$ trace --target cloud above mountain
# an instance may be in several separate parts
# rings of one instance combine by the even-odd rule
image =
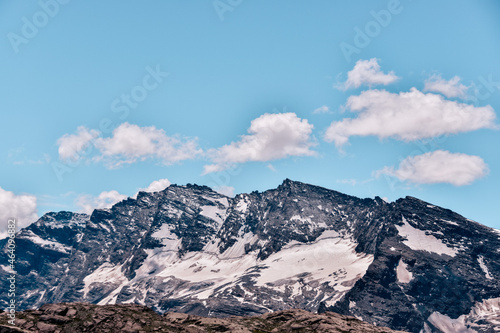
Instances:
[[[89,147],[93,140],[99,136],[99,132],[96,130],[88,129],[82,125],[77,128],[76,134],[66,134],[57,140],[59,157],[64,160],[70,160],[74,161],[79,159],[83,151]]]
[[[24,194],[15,194],[14,192],[6,190],[0,187],[0,219],[2,222],[2,227],[0,230],[0,238],[3,238],[7,236],[7,230],[8,220],[15,219],[17,228],[23,228],[33,222],[38,218],[37,211],[37,199],[34,195]]]
[[[495,112],[491,106],[478,107],[471,105],[448,100],[440,95],[429,93],[424,93],[415,88],[411,88],[409,92],[392,93],[385,90],[367,90],[358,95],[350,96],[344,107],[357,115],[353,118],[345,118],[339,121],[333,121],[326,131],[324,138],[327,142],[334,142],[339,149],[346,144],[351,136],[376,136],[381,139],[390,138],[405,141],[412,141],[426,138],[430,138],[448,134],[454,134],[476,130],[483,128],[495,128]]]
[[[461,80],[459,76],[455,76],[449,80],[444,79],[438,74],[434,74],[428,78],[425,82],[424,91],[436,92],[440,93],[449,98],[457,98],[466,99],[467,95],[468,87],[460,83]]]
[[[204,172],[206,174],[223,170],[235,164],[253,161],[269,161],[294,156],[312,156],[317,154],[311,148],[316,145],[312,137],[313,124],[309,124],[308,120],[299,118],[295,113],[286,113],[270,114],[266,113],[258,118],[253,120],[248,131],[249,135],[242,135],[240,140],[228,144],[216,149],[209,150],[207,154],[213,164],[205,165]]]
[[[155,192],[162,191],[166,188],[171,185],[171,182],[167,179],[160,179],[154,181],[145,188],[140,188],[139,191],[150,192]]]
[[[252,120],[246,134],[241,135],[237,140],[215,148],[200,148],[197,137],[184,137],[178,134],[168,135],[163,129],[152,126],[140,126],[124,122],[114,129],[111,135],[103,136],[99,131],[80,126],[75,133],[62,135],[57,141],[59,157],[63,161],[74,161],[85,160],[103,164],[110,169],[133,163],[149,161],[165,166],[195,159],[204,164],[202,175],[213,175],[249,162],[269,162],[294,157],[320,155],[314,148],[318,145],[314,135],[315,126],[307,120],[291,112],[265,113]],[[496,129],[496,113],[490,105],[478,106],[456,100],[456,98],[467,99],[468,88],[457,75],[446,81],[439,73],[428,77],[422,90],[413,87],[408,91],[391,91],[371,88],[377,85],[388,85],[400,79],[393,71],[382,71],[378,58],[359,60],[347,74],[347,80],[337,86],[342,90],[364,87],[368,89],[349,96],[340,109],[346,111],[345,116],[330,123],[323,133],[324,141],[334,143],[341,152],[352,136],[376,137],[380,140],[393,139],[405,142],[412,142],[482,129]],[[383,173],[416,183],[433,183],[432,178],[423,176],[424,165],[435,166],[437,159],[445,159],[442,151],[435,154],[410,157],[397,169],[386,167]],[[81,196],[79,206],[87,210],[91,207],[105,207],[124,196],[117,192],[107,191],[95,197]],[[454,184],[464,184],[481,177],[483,173],[472,173],[466,168],[455,168],[453,173],[465,172],[465,176],[443,181]],[[211,187],[233,196],[235,189],[231,184],[217,182]],[[313,110],[312,114],[331,114],[330,106],[324,105]],[[165,179],[149,188],[160,191],[171,183]],[[463,157],[459,159],[455,155],[445,157],[462,165],[469,160]],[[275,165],[267,163],[268,169],[277,173]],[[477,162],[478,170],[483,170]]]
[[[373,58],[368,60],[358,60],[352,70],[348,72],[346,81],[338,85],[337,88],[344,90],[355,88],[359,88],[361,86],[387,85],[393,83],[399,79],[392,71],[388,73],[384,73],[381,69],[376,58]]]
[[[115,168],[125,164],[129,164],[150,159],[158,160],[166,165],[170,165],[185,160],[193,159],[202,153],[202,149],[198,147],[197,138],[184,138],[178,135],[168,136],[164,130],[156,128],[155,126],[143,127],[125,122],[114,129],[110,137],[101,137],[98,131],[86,128],[82,126],[78,127],[76,134],[66,134],[57,140],[59,156],[62,160],[75,160],[82,156],[91,154],[82,154],[83,151],[91,146],[96,149],[97,153],[93,158],[94,161],[102,161],[110,168]]]
[[[87,194],[82,194],[78,196],[75,200],[76,206],[80,208],[80,211],[88,214],[92,213],[94,209],[98,209],[109,208],[115,204],[119,202],[128,198],[130,196],[120,193],[114,189],[109,191],[104,191],[99,194],[100,195],[94,196]],[[162,191],[166,188],[172,184],[168,179],[161,179],[151,182],[146,188],[139,188],[137,192],[131,198],[137,198],[138,192],[157,192]]]
[[[127,198],[127,196],[122,194],[115,190],[105,191],[101,192],[98,196],[93,196],[85,194],[78,196],[75,202],[78,207],[80,207],[80,211],[88,214],[92,213],[94,209],[98,209],[109,208],[114,205],[114,204]]]
[[[461,153],[453,153],[443,150],[436,150],[438,151],[429,152],[419,155],[408,157],[401,161],[398,168],[390,167],[385,168],[376,172],[377,175],[384,174],[395,177],[402,181],[406,181],[418,184],[425,184],[448,183],[457,186],[469,185],[478,179],[488,174],[488,167],[484,160],[478,156],[469,155]]]

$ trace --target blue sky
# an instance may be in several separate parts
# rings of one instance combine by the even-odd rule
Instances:
[[[0,204],[3,218],[17,217],[23,226],[50,210],[87,210],[100,207],[144,189],[153,190],[171,184],[202,183],[229,194],[274,188],[287,178],[315,184],[360,197],[380,196],[392,201],[408,194],[450,209],[488,226],[500,228],[497,211],[500,195],[500,134],[495,116],[500,108],[500,4],[496,1],[313,1],[255,0],[115,2],[46,0],[37,2],[0,1],[0,72],[1,148]]]

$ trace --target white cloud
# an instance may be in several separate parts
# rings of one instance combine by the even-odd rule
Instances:
[[[202,152],[198,147],[196,139],[184,140],[177,137],[167,136],[164,131],[153,126],[147,127],[141,127],[127,123],[123,123],[113,131],[113,136],[109,138],[102,138],[96,139],[95,144],[97,148],[101,151],[101,157],[111,159],[111,166],[118,166],[124,163],[133,163],[139,160],[144,160],[150,158],[156,158],[160,159],[167,165],[184,160],[192,159]]]
[[[235,193],[235,188],[230,186],[218,186],[214,188],[215,191],[221,194],[225,195],[229,197],[234,197]]]
[[[376,58],[373,58],[369,60],[358,60],[352,70],[348,72],[347,77],[348,75],[347,81],[337,87],[344,90],[352,88],[357,88],[362,85],[366,85],[370,86],[382,84],[383,85],[387,85],[396,81],[398,78],[393,71],[386,74],[382,72]]]
[[[277,171],[275,167],[271,164],[269,164],[268,163],[267,168],[274,172],[276,172]]]
[[[89,195],[79,195],[75,201],[76,205],[80,207],[82,212],[89,214],[91,214],[94,209],[98,209],[109,208],[116,203],[128,198],[126,195],[121,194],[115,190],[109,191],[103,191],[96,197]]]
[[[163,163],[168,165],[180,161],[194,158],[202,152],[197,143],[197,139],[184,139],[177,136],[167,136],[164,131],[153,126],[149,127],[141,127],[128,123],[124,123],[114,129],[111,137],[107,138],[98,137],[100,132],[94,130],[90,130],[82,126],[79,127],[76,134],[66,134],[60,138],[57,142],[59,146],[59,156],[63,159],[70,159],[75,160],[79,158],[80,152],[87,148],[92,142],[99,154],[94,157],[94,161],[103,161],[107,163],[110,168],[117,167],[123,164],[132,163],[152,158],[160,159]]]
[[[83,126],[78,126],[76,134],[66,134],[57,140],[59,157],[65,160],[78,160],[80,152],[88,148],[92,140],[96,138],[99,134],[99,132],[95,130],[90,130]]]
[[[449,98],[453,98],[457,97],[463,99],[467,98],[467,93],[468,87],[460,83],[460,77],[456,76],[449,80],[445,80],[439,75],[434,74],[428,78],[425,82],[424,91],[428,91],[437,92],[442,94]]]
[[[79,195],[75,201],[76,205],[80,207],[82,211],[88,214],[92,213],[94,209],[98,209],[109,208],[115,204],[119,202],[128,198],[128,195],[122,194],[115,190],[109,191],[104,191],[100,193],[97,197],[86,194]],[[171,182],[167,179],[160,179],[152,182],[145,188],[141,188],[134,194],[133,198],[136,198],[139,191],[148,192],[156,192],[161,191],[171,185]]]
[[[2,227],[0,229],[0,238],[3,238],[7,236],[8,226],[8,219],[15,219],[18,229],[23,228],[34,222],[38,219],[37,210],[37,199],[35,196],[26,194],[22,195],[17,195],[0,187],[0,221]]]
[[[495,128],[495,112],[491,106],[479,107],[445,99],[440,95],[429,93],[425,94],[413,87],[409,92],[391,93],[384,90],[367,90],[356,96],[350,96],[346,104],[346,108],[358,113],[357,118],[348,118],[332,123],[326,131],[324,138],[327,142],[335,142],[336,146],[340,147],[347,143],[350,136],[377,136],[381,139],[390,137],[406,141],[410,141],[442,135],[471,131],[483,128]]]
[[[313,127],[306,119],[301,119],[294,113],[267,114],[267,113],[253,120],[249,129],[248,128],[249,135],[243,135],[240,140],[216,149],[209,150],[208,155],[215,164],[205,165],[204,170],[204,174],[223,170],[237,163],[242,163],[250,161],[267,161],[279,159],[291,156],[311,156],[317,153],[309,149],[316,144],[311,139],[311,135]]]
[[[400,163],[398,169],[394,169],[394,167],[387,167],[376,172],[377,175],[386,174],[397,178],[402,181],[408,181],[419,184],[448,183],[457,186],[469,185],[477,179],[485,176],[488,172],[488,167],[484,161],[479,157],[460,153],[452,153],[448,151],[440,150],[419,155],[408,157]]]
[[[330,112],[330,110],[328,106],[324,105],[325,106],[322,106],[318,108],[313,111],[313,114],[321,114]]]
[[[163,190],[171,185],[171,182],[167,179],[160,179],[152,182],[148,187],[139,189],[139,191],[150,192],[156,192],[163,191]]]
[[[145,188],[141,188],[134,194],[133,198],[137,198],[137,196],[140,191],[147,192],[156,192],[163,191],[163,190],[171,185],[171,182],[167,179],[160,179],[152,182],[149,186]]]

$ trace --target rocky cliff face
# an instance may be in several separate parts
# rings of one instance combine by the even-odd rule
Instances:
[[[212,317],[244,316],[295,308],[316,312],[332,311],[357,317],[374,324],[412,332],[451,332],[458,327],[464,331],[490,332],[500,326],[500,285],[500,235],[498,231],[469,220],[453,212],[410,197],[389,204],[381,199],[361,199],[323,188],[286,179],[277,189],[227,197],[202,186],[192,185],[183,186],[171,185],[163,191],[154,193],[140,192],[136,199],[127,199],[106,210],[95,210],[91,216],[66,212],[50,213],[17,234],[18,304],[23,308],[33,308],[48,303],[84,301],[97,304],[134,303],[149,306],[160,313],[172,311]],[[7,267],[6,256],[1,257],[0,284],[6,284]]]
[[[355,318],[329,312],[322,314],[315,314],[302,310],[294,309],[265,314],[260,316],[249,317],[209,318],[180,313],[167,313],[160,315],[148,308],[137,304],[117,305],[106,305],[102,306],[82,303],[46,304],[37,310],[28,310],[17,314],[18,318],[16,327],[9,326],[7,315],[0,313],[0,333],[33,332],[75,333],[84,332],[104,333],[127,332],[167,332],[171,333],[182,332],[196,333],[209,332],[237,332],[241,333],[264,332],[292,332],[299,333],[316,332],[333,333],[337,332],[382,333],[397,332],[387,328],[370,325]]]

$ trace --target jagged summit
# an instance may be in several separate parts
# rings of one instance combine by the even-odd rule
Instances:
[[[46,303],[82,301],[99,304],[134,303],[149,306],[159,312],[172,311],[218,317],[261,314],[266,312],[297,308],[315,312],[330,310],[396,329],[414,332],[443,332],[443,326],[459,323],[466,329],[487,330],[496,325],[500,295],[500,234],[495,230],[471,221],[451,211],[411,197],[388,203],[379,197],[362,199],[324,188],[287,179],[276,188],[261,192],[243,193],[231,198],[200,185],[171,185],[158,193],[140,192],[136,199],[128,198],[107,209],[96,209],[90,216],[68,212],[48,213],[35,223],[20,231],[17,236],[18,305],[20,309],[36,307]],[[5,254],[0,265],[1,294],[6,292],[8,267]],[[5,239],[0,245],[5,249]]]
[[[278,189],[283,188],[296,188],[304,186],[314,186],[301,182],[292,180],[288,178],[286,178],[278,187]]]
[[[75,213],[68,211],[60,211],[58,212],[48,212],[41,217],[36,223],[40,226],[43,225],[55,227],[59,226],[63,226],[65,225],[69,227],[71,224],[75,223],[77,224],[86,219],[89,215],[82,213]]]

